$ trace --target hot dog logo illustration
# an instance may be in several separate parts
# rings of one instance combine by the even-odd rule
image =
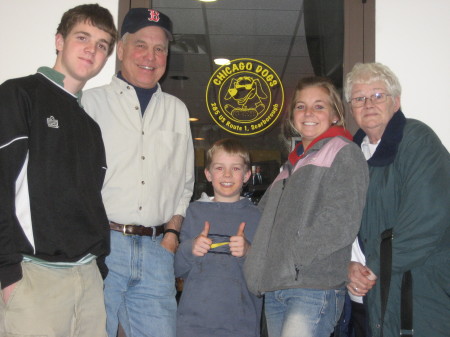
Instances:
[[[209,112],[214,121],[222,128],[231,133],[239,135],[253,135],[265,131],[273,125],[281,113],[284,101],[284,91],[281,81],[276,73],[268,65],[253,59],[236,59],[216,70],[209,81],[206,93],[206,100]]]

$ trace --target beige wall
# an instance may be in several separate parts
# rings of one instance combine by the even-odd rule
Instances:
[[[402,108],[407,117],[418,119],[429,125],[438,135],[446,147],[450,150],[450,42],[450,26],[448,18],[450,11],[450,0],[431,0],[427,1],[419,0],[376,0],[376,60],[389,66],[399,78],[402,88]]]
[[[90,3],[82,0],[0,0],[0,44],[1,48],[0,59],[0,84],[7,79],[28,75],[36,72],[37,68],[43,65],[53,67],[56,57],[54,39],[57,27],[63,13],[67,10],[79,4]],[[100,74],[88,82],[84,88],[88,88],[108,83],[115,71],[115,50]],[[118,0],[97,0],[93,2],[109,9],[117,22]]]

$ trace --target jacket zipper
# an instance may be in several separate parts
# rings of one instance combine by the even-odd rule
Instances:
[[[300,270],[298,265],[296,264],[294,265],[295,269],[295,276],[296,274],[295,279],[295,281],[298,281],[299,272]]]
[[[275,220],[277,216],[278,211],[280,202],[283,195],[286,183],[287,178],[284,178],[282,182],[282,187],[279,199],[278,200],[278,201],[275,214],[273,218]],[[259,284],[257,287],[258,290],[256,291],[260,294],[262,294],[263,293],[259,290],[260,288],[261,282],[261,278],[259,278]],[[290,177],[290,172],[289,168],[288,168],[285,163],[285,167],[282,168],[284,169],[288,169],[289,175]],[[266,250],[266,254],[267,256],[267,252]],[[273,231],[273,226],[272,229]]]

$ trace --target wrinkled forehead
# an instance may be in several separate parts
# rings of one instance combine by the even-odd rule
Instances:
[[[150,44],[160,44],[165,46],[169,46],[169,41],[166,33],[162,28],[155,26],[148,26],[140,29],[133,33],[128,33],[128,32],[123,35],[122,40],[125,43],[130,42],[141,41]]]
[[[387,86],[385,81],[381,80],[377,79],[379,80],[362,80],[356,81],[353,83],[351,93],[366,92],[374,92],[381,91],[385,92],[389,89]]]

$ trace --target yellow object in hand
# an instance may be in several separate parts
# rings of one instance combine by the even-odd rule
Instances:
[[[213,249],[213,248],[217,248],[217,247],[229,244],[231,242],[223,242],[219,243],[211,244],[210,248]]]

